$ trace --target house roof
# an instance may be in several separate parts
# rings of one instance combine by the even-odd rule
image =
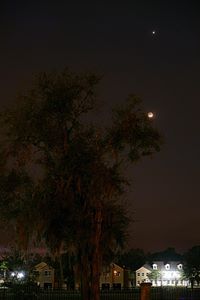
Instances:
[[[152,261],[154,262],[150,265],[151,264],[146,264],[141,267],[140,268],[136,270],[136,272],[140,270],[142,268],[144,268],[150,271],[154,270],[153,269],[152,267],[154,263],[155,264],[157,265],[157,269],[160,270],[161,270],[165,269],[165,265],[168,264],[170,265],[170,269],[175,270],[176,270],[179,264],[182,264],[181,261]]]
[[[148,264],[146,264],[142,266],[138,269],[136,271],[137,273],[140,269],[144,268],[150,271],[152,271],[152,267]]]
[[[41,271],[48,268],[49,269],[54,269],[52,267],[48,266],[48,264],[44,262],[42,262],[38,264],[33,268],[37,270],[37,271]]]
[[[166,263],[167,264],[169,264],[171,269],[177,269],[177,266],[182,263],[179,261],[154,261],[153,264],[157,264],[158,269],[162,269],[165,268]]]
[[[122,270],[125,269],[123,267],[118,265],[119,264],[113,263],[111,263],[111,266]]]

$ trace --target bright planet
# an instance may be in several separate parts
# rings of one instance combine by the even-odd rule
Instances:
[[[154,116],[155,115],[151,112],[148,112],[148,118],[153,118]]]

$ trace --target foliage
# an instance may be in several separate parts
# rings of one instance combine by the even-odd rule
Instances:
[[[184,273],[184,277],[188,279],[189,279],[190,282],[192,287],[196,284],[199,285],[200,283],[200,246],[194,246],[194,247],[190,249],[185,253],[184,258],[185,263],[184,263],[183,267]]]
[[[143,250],[141,249],[130,249],[129,251],[122,253],[124,254],[119,255],[117,262],[120,265],[125,266],[125,267],[135,271],[145,264],[146,260],[146,256]]]
[[[85,299],[99,299],[99,276],[102,259],[122,245],[125,239],[128,220],[123,204],[121,200],[128,183],[123,171],[126,163],[139,161],[143,156],[150,155],[159,150],[162,142],[161,136],[147,116],[142,107],[141,100],[131,95],[123,106],[114,110],[111,126],[99,128],[96,124],[88,122],[88,114],[96,107],[96,87],[100,79],[94,74],[73,74],[67,69],[60,73],[43,73],[39,75],[32,90],[20,96],[17,106],[2,113],[1,118],[1,174],[0,186],[1,204],[0,211],[5,220],[10,220],[15,226],[19,244],[26,250],[31,240],[36,242],[40,239],[44,240],[54,255],[59,257],[61,252],[65,250],[76,255],[82,277],[83,292]],[[60,260],[60,276],[63,277],[62,263]]]
[[[161,273],[157,270],[151,270],[153,271],[149,272],[148,277],[150,281],[154,281],[153,280],[156,282],[161,279]]]
[[[150,262],[157,261],[155,260],[167,262],[172,261],[182,261],[182,255],[176,252],[177,251],[173,248],[170,247],[164,250],[164,251],[148,254],[147,260]]]
[[[6,284],[21,284],[26,282],[30,282],[31,280],[30,272],[31,268],[29,261],[27,260],[21,252],[14,248],[12,248],[9,254],[2,255],[2,259],[0,264],[0,268],[3,272],[3,278]],[[21,273],[25,276],[23,277],[17,276]]]

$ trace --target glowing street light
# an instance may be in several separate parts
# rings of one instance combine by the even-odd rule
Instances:
[[[16,272],[11,272],[11,276],[14,277],[16,277],[18,279],[23,279],[25,276],[24,272],[20,272],[14,271]]]
[[[19,272],[17,275],[17,278],[20,279],[24,278],[24,273],[23,272]]]

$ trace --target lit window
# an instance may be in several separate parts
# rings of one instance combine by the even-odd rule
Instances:
[[[165,266],[166,270],[170,270],[170,264],[166,264]]]
[[[153,270],[157,270],[157,264],[153,264]]]
[[[182,264],[178,264],[177,267],[179,270],[182,270],[182,266],[183,268]]]
[[[120,272],[119,272],[115,270],[114,271],[114,276],[120,276]]]

